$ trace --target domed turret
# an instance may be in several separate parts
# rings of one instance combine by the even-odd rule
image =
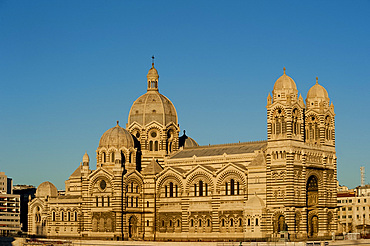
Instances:
[[[46,182],[41,183],[38,187],[36,191],[36,197],[41,198],[51,197],[55,197],[58,196],[58,191],[56,187],[50,182],[48,181],[44,181]]]
[[[88,164],[89,160],[89,156],[86,151],[83,157],[83,163],[87,162]]]
[[[185,134],[185,129],[184,132],[183,136],[179,137],[179,147],[189,148],[191,147],[195,147],[199,146],[197,142],[193,139],[189,137]]]
[[[292,78],[287,75],[286,74],[286,70],[284,66],[284,74],[276,80],[273,90],[273,100],[275,101],[277,100],[282,101],[291,100],[293,101],[297,99],[298,92],[296,84]]]
[[[152,66],[148,72],[147,77],[148,81],[158,81],[159,77],[158,72],[154,66],[154,63],[152,63]]]
[[[89,156],[86,151],[82,159],[82,162],[84,166],[88,166],[89,164]]]
[[[316,84],[310,88],[310,89],[307,94],[306,102],[307,108],[319,108],[320,106],[329,107],[329,102],[330,100],[328,96],[328,93],[325,88],[318,83],[318,79],[316,76]]]
[[[118,122],[117,120],[117,125],[114,127],[106,131],[102,136],[99,143],[99,148],[104,147],[108,149],[111,147],[116,147],[114,148],[120,149],[121,147],[132,148],[134,147],[134,141],[132,135],[126,130],[119,126]]]

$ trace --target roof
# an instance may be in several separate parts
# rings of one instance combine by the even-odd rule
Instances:
[[[259,150],[267,146],[267,141],[257,141],[255,142],[240,143],[230,144],[215,145],[205,146],[200,146],[189,148],[184,149],[177,152],[172,156],[171,155],[170,159],[189,158],[193,157],[194,155],[198,157],[213,156],[220,156],[226,153],[227,155],[240,154],[248,153],[252,153],[257,150]]]
[[[81,177],[81,166],[79,166],[70,176],[70,178],[73,177]]]
[[[154,175],[157,174],[163,170],[162,166],[156,161],[155,162],[154,157],[151,162],[143,169],[141,173],[144,175],[146,174],[150,175]]]

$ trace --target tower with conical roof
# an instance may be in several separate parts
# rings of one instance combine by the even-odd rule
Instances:
[[[179,148],[179,133],[180,129],[178,123],[177,112],[172,102],[165,96],[159,93],[158,84],[159,77],[157,69],[154,66],[154,60],[150,69],[147,75],[147,92],[136,100],[135,101],[130,109],[127,126],[127,130],[137,139],[138,146],[142,154],[141,161],[142,168],[149,164],[154,157],[159,163],[163,163],[164,157],[175,151]]]

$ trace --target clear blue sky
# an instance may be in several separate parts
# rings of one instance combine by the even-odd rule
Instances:
[[[125,127],[130,107],[135,99],[146,92],[146,74],[151,65],[151,56],[155,55],[160,78],[159,85],[161,92],[172,100],[178,112],[180,128],[202,145],[266,139],[266,97],[286,66],[288,75],[294,79],[300,92],[304,98],[318,75],[320,84],[326,88],[335,107],[338,166],[338,177],[341,184],[354,187],[360,184],[360,166],[365,166],[367,173],[366,184],[370,182],[369,137],[369,120],[368,94],[370,90],[370,1],[75,1],[0,1],[0,169],[13,179],[15,184],[32,184],[36,186],[47,179],[63,190],[64,182],[78,166],[86,150],[90,156],[92,168],[96,165],[95,152],[102,134],[119,120]]]

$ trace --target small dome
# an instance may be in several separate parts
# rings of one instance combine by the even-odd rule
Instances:
[[[107,147],[105,148],[115,147],[118,149],[122,147],[124,147],[129,148],[134,147],[134,142],[133,138],[129,132],[118,125],[118,121],[117,120],[117,125],[114,127],[106,131],[102,136],[99,143],[99,147]]]
[[[89,162],[89,156],[86,151],[85,153],[82,160],[83,160],[83,163],[88,162]]]
[[[184,132],[183,136],[179,137],[179,147],[189,148],[194,147],[196,147],[200,145],[193,139],[189,137],[185,134],[185,129]]]
[[[38,187],[36,191],[36,197],[45,198],[48,196],[50,197],[54,197],[58,196],[58,191],[56,187],[50,182],[48,181],[44,181],[46,182],[41,183]]]
[[[158,80],[159,77],[158,72],[154,66],[154,63],[152,63],[152,66],[148,72],[147,77],[148,80]]]
[[[318,83],[318,78],[316,78],[316,84],[310,88],[310,89],[307,94],[307,99],[319,98],[329,100],[328,93],[324,87],[319,84]]]
[[[255,194],[256,195],[254,195],[247,200],[246,205],[249,208],[260,209],[265,207],[265,203],[264,203],[263,199],[262,199]]]
[[[290,89],[297,90],[297,87],[294,81],[291,77],[287,76],[285,72],[286,69],[284,67],[284,73],[281,77],[277,79],[274,85],[274,89],[272,90],[279,90]]]

